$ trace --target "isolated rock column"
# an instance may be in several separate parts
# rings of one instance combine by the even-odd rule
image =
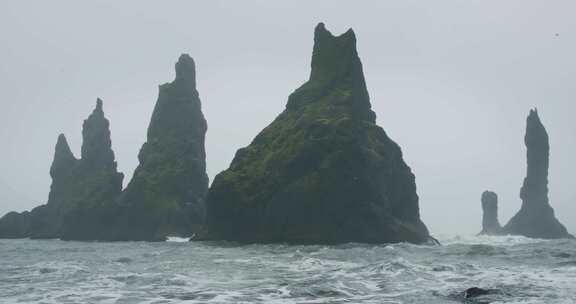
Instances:
[[[146,142],[142,147],[139,154],[139,164],[121,199],[122,203],[130,209],[127,221],[133,225],[130,229],[139,229],[139,238],[150,239],[161,239],[170,235],[187,236],[199,230],[204,221],[204,201],[208,188],[208,179],[206,171],[205,135],[207,130],[207,124],[201,109],[201,103],[196,86],[195,62],[188,54],[182,54],[175,66],[176,76],[175,81],[160,86],[159,96],[148,129]]]
[[[482,195],[481,201],[482,203],[483,217],[482,226],[482,230],[480,234],[489,235],[496,235],[501,234],[502,228],[499,222],[498,217],[498,197],[496,193],[489,191],[485,191]]]
[[[550,147],[548,134],[539,117],[537,110],[531,110],[527,120],[525,139],[525,143],[527,150],[527,174],[520,192],[520,196],[522,200],[522,205],[520,210],[507,224],[504,228],[506,233],[537,238],[561,238],[572,237],[567,231],[565,227],[556,219],[553,209],[549,203],[548,194],[548,183],[549,155]]]

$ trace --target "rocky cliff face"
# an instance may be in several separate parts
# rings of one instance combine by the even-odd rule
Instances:
[[[480,234],[489,235],[498,235],[502,233],[502,228],[499,222],[498,217],[498,197],[496,193],[489,191],[485,191],[482,195],[481,201],[483,213],[482,230]]]
[[[360,61],[356,49],[356,38],[352,29],[336,38],[321,23],[315,29],[311,78],[290,96],[285,110],[246,147],[237,151],[230,168],[216,176],[208,195],[208,231],[204,238],[252,242],[336,243],[343,242],[364,242],[375,243],[404,241],[421,243],[430,239],[427,229],[420,219],[414,174],[402,159],[401,148],[387,136],[383,129],[375,124],[375,115],[372,111]]]
[[[531,110],[527,120],[525,142],[527,149],[527,174],[522,187],[520,195],[522,201],[522,205],[520,210],[507,224],[504,228],[505,232],[509,234],[522,235],[529,237],[540,238],[559,238],[572,237],[567,231],[565,227],[556,219],[553,208],[549,205],[548,192],[549,144],[549,138],[546,130],[542,123],[536,110]]]
[[[189,235],[198,230],[204,219],[204,201],[208,187],[205,158],[205,134],[207,130],[207,124],[202,112],[200,99],[196,87],[195,63],[189,55],[183,54],[176,64],[176,79],[172,82],[160,86],[159,96],[148,129],[147,140],[139,154],[139,165],[121,198],[122,204],[127,208],[125,212],[126,220],[133,227],[125,227],[138,234],[138,238],[149,239],[161,239],[169,235]]]

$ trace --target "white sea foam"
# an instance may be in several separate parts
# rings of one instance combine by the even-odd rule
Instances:
[[[427,303],[431,304],[463,302],[463,291],[473,286],[498,290],[490,299],[494,303],[537,303],[555,304],[576,303],[576,242],[534,240],[520,237],[452,236],[439,236],[443,246],[421,246],[408,244],[380,245],[351,244],[336,246],[241,245],[189,242],[185,239],[173,239],[168,243],[92,243],[20,240],[0,240],[0,303],[178,303]]]

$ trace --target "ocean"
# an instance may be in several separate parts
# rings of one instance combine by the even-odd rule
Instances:
[[[188,242],[179,238],[159,243],[131,242],[112,243],[94,242],[67,242],[56,240],[0,240],[0,303],[155,303],[427,303],[576,303],[576,240],[539,240],[520,237],[458,236],[440,236],[441,246],[427,246],[407,244],[378,245],[348,244],[334,246],[254,245],[244,245],[222,242]],[[491,294],[465,300],[464,291],[472,286],[491,290]]]

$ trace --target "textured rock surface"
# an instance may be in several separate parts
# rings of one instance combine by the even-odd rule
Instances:
[[[48,203],[49,207],[54,200],[58,205],[63,215],[63,225],[60,236],[64,239],[76,239],[83,240],[100,239],[102,234],[101,226],[107,226],[106,220],[98,217],[98,210],[115,207],[115,200],[120,195],[122,188],[123,174],[118,172],[114,154],[111,145],[109,122],[104,115],[102,101],[98,98],[96,107],[90,116],[83,122],[83,131],[82,156],[66,181],[65,176],[61,177],[65,181],[63,193],[60,197],[50,197]],[[61,175],[67,175],[64,170]],[[53,176],[54,181],[58,180]]]
[[[290,96],[285,110],[246,147],[237,151],[230,168],[216,176],[208,195],[208,231],[203,238],[232,240],[244,242],[283,242],[316,243],[363,242],[377,243],[405,241],[419,243],[430,240],[427,229],[420,219],[414,174],[403,160],[401,150],[375,122],[375,115],[372,111],[360,61],[356,49],[356,38],[352,29],[335,38],[322,24],[316,26],[310,79]]]
[[[572,237],[567,231],[565,227],[556,219],[553,208],[549,205],[548,192],[549,144],[549,138],[547,132],[540,119],[536,110],[531,110],[527,120],[525,142],[527,149],[527,175],[522,186],[520,196],[522,200],[522,205],[520,210],[507,224],[504,228],[505,232],[509,234],[520,235],[537,238],[563,238]]]
[[[480,234],[491,235],[496,235],[501,234],[502,228],[499,222],[498,217],[498,197],[496,193],[489,191],[485,191],[482,195],[481,201],[483,213],[482,230]]]
[[[207,125],[201,110],[201,104],[196,87],[195,63],[189,55],[183,54],[176,64],[176,79],[172,82],[160,86],[159,96],[148,128],[147,139],[139,154],[139,165],[121,199],[126,223],[129,227],[124,227],[138,234],[136,238],[149,239],[161,239],[169,235],[189,235],[198,229],[203,224],[204,212],[204,201],[208,187],[205,158],[205,136]]]
[[[60,237],[60,230],[62,225],[63,215],[72,208],[71,195],[74,191],[71,186],[75,183],[75,175],[79,162],[74,156],[64,135],[60,134],[57,140],[53,161],[50,170],[50,174],[52,182],[47,205],[35,208],[31,211],[32,217],[29,236],[33,238],[55,238]]]

